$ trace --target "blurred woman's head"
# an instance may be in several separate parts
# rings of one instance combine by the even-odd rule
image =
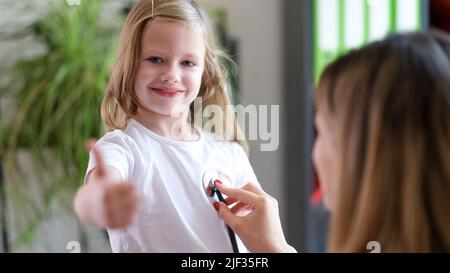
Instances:
[[[328,66],[322,75],[316,93],[316,121],[318,133],[313,156],[320,180],[323,184],[326,204],[332,211],[329,250],[334,251],[365,251],[368,241],[379,241],[383,252],[398,251],[450,251],[450,39],[442,33],[431,33],[399,34],[349,53]]]

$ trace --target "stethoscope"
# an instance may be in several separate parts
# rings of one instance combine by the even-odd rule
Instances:
[[[216,194],[218,199],[222,203],[226,204],[225,199],[224,199],[222,194],[219,190],[214,184],[216,180],[223,180],[227,178],[225,176],[218,171],[210,169],[207,169],[204,173],[202,179],[204,189],[207,196],[213,198]],[[227,228],[229,237],[233,250],[234,253],[239,253],[239,248],[238,248],[235,234],[231,228],[227,225]]]

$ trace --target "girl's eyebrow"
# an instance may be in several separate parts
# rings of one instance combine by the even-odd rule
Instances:
[[[153,55],[160,56],[166,56],[167,54],[157,50],[149,49],[143,49],[142,52],[143,52],[142,55],[144,57],[148,57]],[[198,61],[201,61],[201,57],[197,54],[193,53],[187,53],[179,56],[182,56],[182,59],[186,59]]]
[[[199,59],[201,59],[199,55],[192,53],[187,53],[189,54],[185,54],[184,56],[189,59],[201,60]]]
[[[159,51],[153,50],[145,50],[145,49],[142,51],[144,56],[149,55],[165,55],[164,53]]]

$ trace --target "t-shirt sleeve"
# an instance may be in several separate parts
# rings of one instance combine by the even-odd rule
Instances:
[[[251,165],[248,157],[246,153],[242,147],[238,144],[234,144],[235,153],[236,161],[235,159],[236,165],[236,170],[238,170],[236,182],[235,187],[242,187],[246,184],[249,183],[253,183],[259,186],[260,186],[260,184]]]
[[[130,148],[128,137],[120,130],[115,130],[106,134],[99,140],[96,142],[95,146],[100,152],[103,158],[105,165],[112,167],[118,170],[121,176],[122,181],[128,180],[132,172],[134,164],[133,154]],[[88,174],[98,165],[92,152],[90,152],[89,157],[89,162],[84,181],[85,184]]]

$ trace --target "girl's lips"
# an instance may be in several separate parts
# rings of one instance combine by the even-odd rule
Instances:
[[[180,90],[171,89],[153,88],[151,88],[152,91],[161,96],[166,97],[174,97],[184,92]]]

